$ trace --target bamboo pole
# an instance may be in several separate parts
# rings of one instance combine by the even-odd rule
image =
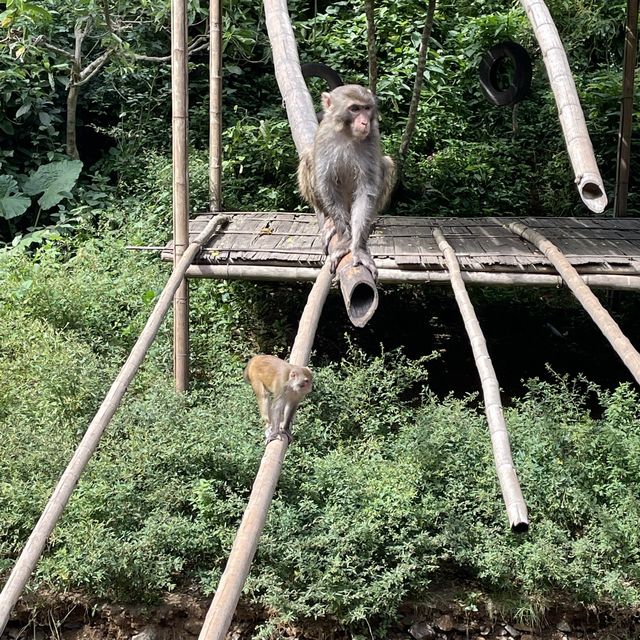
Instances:
[[[568,152],[575,176],[575,181],[581,198],[586,206],[595,213],[603,212],[607,204],[607,197],[597,164],[567,57],[556,27],[544,0],[519,0],[529,19],[541,49],[551,87],[553,91]]]
[[[0,636],[8,622],[11,612],[35,567],[47,541],[69,500],[85,467],[98,445],[100,439],[118,407],[129,385],[145,357],[158,332],[160,326],[170,307],[174,294],[184,278],[187,267],[220,225],[228,221],[227,216],[215,216],[190,245],[174,268],[144,328],[94,417],[52,494],[41,516],[33,530],[0,595]]]
[[[589,288],[576,270],[558,248],[540,233],[519,222],[515,222],[507,225],[510,230],[534,245],[549,259],[575,296],[596,324],[633,375],[636,381],[640,384],[640,355],[628,339],[622,332],[618,325]]]
[[[630,164],[630,153],[632,132],[635,71],[637,56],[637,40],[639,0],[627,0],[627,21],[625,31],[624,69],[623,91],[618,142],[616,186],[614,205],[614,217],[628,216],[627,210]]]
[[[186,0],[172,0],[171,9],[172,26],[171,31],[172,61],[172,146],[173,168],[173,213],[174,265],[179,261],[189,242],[188,227],[189,207],[188,160],[188,115],[187,22]],[[185,278],[176,292],[174,303],[174,368],[175,386],[178,391],[184,391],[188,388],[189,365],[189,299],[188,282]]]
[[[528,514],[512,459],[509,438],[504,417],[498,381],[491,360],[483,333],[462,279],[459,264],[455,253],[440,229],[436,228],[432,231],[440,249],[444,255],[454,293],[471,345],[483,392],[485,411],[490,431],[494,458],[498,477],[511,528],[515,532],[524,532],[528,530]]]
[[[313,103],[300,68],[300,64],[297,46],[289,16],[286,0],[264,0],[266,24],[272,51],[275,75],[284,103],[294,142],[299,156],[313,142],[317,125],[317,118]]]
[[[287,438],[273,440],[267,445],[240,525],[224,571],[200,633],[199,640],[224,640],[237,605],[252,562],[281,470],[288,443]],[[297,335],[291,353],[290,362],[297,365],[307,366],[322,309],[331,286],[332,276],[328,261],[321,270],[315,283],[312,288],[300,321]]]
[[[222,37],[221,29],[222,19],[222,0],[210,0],[210,112],[209,133],[210,137],[209,180],[210,210],[217,212],[221,210],[222,206],[221,179],[222,151],[221,133],[222,121]]]
[[[321,269],[314,267],[262,266],[240,265],[203,265],[199,264],[190,266],[187,272],[188,278],[207,278],[237,280],[314,282]],[[560,287],[564,285],[563,279],[556,274],[496,272],[461,272],[461,278],[466,284],[482,286],[546,286]],[[411,271],[392,268],[380,268],[378,282],[385,284],[431,284],[448,283],[450,279],[447,271]],[[625,290],[640,290],[640,275],[612,275],[586,274],[581,276],[589,286]]]

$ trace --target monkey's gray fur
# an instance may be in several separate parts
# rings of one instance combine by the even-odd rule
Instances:
[[[324,116],[318,127],[313,145],[302,153],[298,169],[298,180],[301,194],[316,210],[326,253],[333,234],[338,237],[329,257],[334,272],[342,257],[351,251],[354,265],[363,264],[377,277],[377,269],[367,249],[367,242],[376,214],[386,206],[395,182],[395,164],[391,158],[381,154],[377,107],[374,95],[367,89],[358,85],[344,85],[322,95]]]

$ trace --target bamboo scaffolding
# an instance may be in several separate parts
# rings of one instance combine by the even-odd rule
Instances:
[[[173,200],[174,265],[176,266],[189,243],[189,231],[188,227],[189,211],[188,158],[188,118],[187,23],[186,0],[171,0],[171,24],[172,115]],[[175,386],[178,391],[184,391],[188,388],[189,365],[189,297],[188,282],[186,278],[177,289],[174,300],[174,368]]]
[[[114,382],[94,417],[52,494],[40,518],[35,526],[0,595],[0,636],[8,622],[11,612],[34,569],[49,537],[68,502],[86,465],[96,449],[103,433],[116,411],[130,383],[137,372],[157,334],[158,330],[170,307],[174,295],[184,278],[188,266],[203,246],[224,222],[228,221],[227,216],[215,216],[189,246],[173,270],[146,324]]]
[[[445,258],[451,281],[451,285],[470,341],[483,392],[486,415],[490,431],[496,470],[511,528],[515,532],[524,532],[528,530],[528,514],[512,459],[509,438],[504,417],[498,381],[493,367],[484,336],[462,278],[459,264],[455,253],[440,229],[435,228],[433,234]]]
[[[580,275],[558,248],[540,233],[519,222],[507,224],[506,227],[538,248],[555,267],[575,296],[596,324],[633,375],[636,381],[640,384],[640,355],[623,333],[617,324],[590,289]]]
[[[210,87],[209,96],[210,100],[209,129],[209,197],[211,211],[219,212],[222,207],[221,179],[222,151],[221,133],[222,123],[222,35],[221,31],[222,17],[222,0],[210,0]]]
[[[284,266],[218,265],[193,265],[186,271],[189,278],[212,278],[217,279],[269,281],[315,281],[320,269],[316,267]],[[560,287],[564,285],[562,277],[556,274],[501,272],[478,272],[462,271],[461,278],[467,284],[482,286],[547,286]],[[430,284],[449,283],[450,277],[446,271],[430,271],[426,270],[412,271],[381,267],[379,271],[378,283],[385,284],[420,283]],[[580,275],[588,286],[624,290],[640,290],[640,275],[624,275],[584,274]]]
[[[266,448],[240,525],[224,571],[200,633],[199,640],[224,640],[250,569],[267,516],[268,511],[281,470],[285,454],[288,447],[288,440],[284,438],[271,441]],[[328,261],[322,268],[312,289],[300,320],[298,332],[295,339],[290,358],[291,363],[302,366],[307,365],[323,306],[331,286],[332,276]]]
[[[586,206],[595,213],[603,212],[607,204],[607,197],[597,164],[567,57],[554,22],[544,0],[519,0],[529,19],[542,52],[550,84],[554,94],[565,141],[575,176],[575,181],[581,198]]]
[[[622,217],[628,215],[627,210],[630,164],[630,153],[632,132],[635,73],[637,58],[637,40],[639,0],[627,0],[627,21],[625,29],[624,70],[622,105],[621,110],[617,157],[617,164],[616,187],[614,203],[614,217]]]

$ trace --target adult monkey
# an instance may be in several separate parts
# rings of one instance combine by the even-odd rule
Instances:
[[[302,153],[298,169],[298,180],[301,194],[317,212],[319,225],[322,230],[324,251],[329,254],[329,244],[333,235],[337,238],[329,255],[331,269],[335,271],[341,259],[351,251],[353,267],[362,263],[377,279],[377,270],[367,248],[367,241],[376,215],[386,205],[395,182],[395,164],[389,156],[383,156],[381,150],[377,107],[375,97],[371,91],[359,85],[344,85],[322,94],[323,117],[318,127],[313,144]]]

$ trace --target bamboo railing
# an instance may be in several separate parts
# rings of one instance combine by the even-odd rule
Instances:
[[[103,433],[116,411],[129,385],[143,361],[171,305],[175,293],[184,279],[187,267],[220,226],[228,221],[227,216],[215,216],[186,250],[174,268],[146,324],[119,373],[85,433],[72,458],[62,475],[14,567],[0,595],[0,636],[8,622],[11,612],[34,569],[49,537],[68,502],[86,465],[96,449]]]
[[[437,228],[432,231],[440,249],[444,255],[456,301],[459,307],[470,342],[479,374],[484,397],[485,411],[490,431],[496,470],[511,528],[515,532],[526,532],[528,528],[528,513],[513,463],[508,434],[504,417],[498,382],[480,325],[465,287],[456,255],[441,230]]]
[[[507,224],[508,229],[530,242],[540,250],[555,267],[575,296],[596,324],[633,375],[636,381],[640,384],[640,355],[620,329],[618,325],[589,288],[581,276],[557,247],[540,233],[519,222]]]
[[[529,19],[541,49],[550,84],[553,91],[568,152],[575,176],[575,181],[581,198],[586,206],[595,213],[603,212],[607,204],[607,198],[595,157],[567,57],[554,22],[544,0],[519,0]]]

